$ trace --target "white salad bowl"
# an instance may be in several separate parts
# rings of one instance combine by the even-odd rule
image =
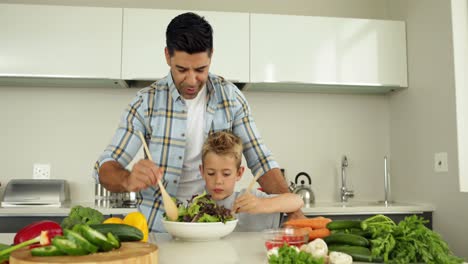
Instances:
[[[172,235],[176,239],[191,241],[207,241],[219,239],[230,234],[235,228],[239,219],[230,220],[225,223],[219,222],[201,222],[203,223],[195,222],[176,222],[162,219],[162,221],[165,228],[168,233]]]

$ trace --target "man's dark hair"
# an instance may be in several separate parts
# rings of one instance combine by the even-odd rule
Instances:
[[[202,52],[208,52],[209,56],[211,56],[213,45],[213,30],[210,24],[203,17],[191,12],[190,12],[179,15],[172,19],[167,28],[166,33],[166,44],[171,58],[174,54],[174,51],[183,51],[192,54]]]

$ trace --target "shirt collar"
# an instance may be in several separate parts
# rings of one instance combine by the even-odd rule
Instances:
[[[166,77],[167,84],[169,88],[169,91],[174,100],[174,101],[181,100],[182,98],[175,85],[172,76],[172,74],[169,70],[169,73]],[[209,73],[208,78],[206,85],[208,100],[209,101],[209,105],[215,106],[216,104],[215,100],[212,100],[215,98],[214,94],[215,96],[216,89],[214,89],[213,84],[213,79],[212,81],[213,76]]]

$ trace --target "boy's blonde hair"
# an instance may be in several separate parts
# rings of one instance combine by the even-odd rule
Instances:
[[[236,160],[237,169],[241,164],[243,147],[242,144],[242,140],[237,136],[229,132],[221,131],[220,132],[216,132],[209,135],[205,142],[203,146],[202,153],[202,163],[204,163],[205,158],[207,154],[211,152],[220,155],[232,155]]]

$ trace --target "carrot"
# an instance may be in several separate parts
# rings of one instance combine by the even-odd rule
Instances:
[[[321,228],[319,229],[315,229],[309,232],[309,241],[311,241],[317,238],[324,238],[330,235],[331,233],[329,229],[325,228]]]
[[[320,216],[318,217],[311,218],[297,219],[293,219],[288,221],[284,223],[285,226],[300,227],[298,228],[306,227],[310,227],[313,229],[317,229],[326,228],[327,223],[331,222],[332,220],[331,219]]]

